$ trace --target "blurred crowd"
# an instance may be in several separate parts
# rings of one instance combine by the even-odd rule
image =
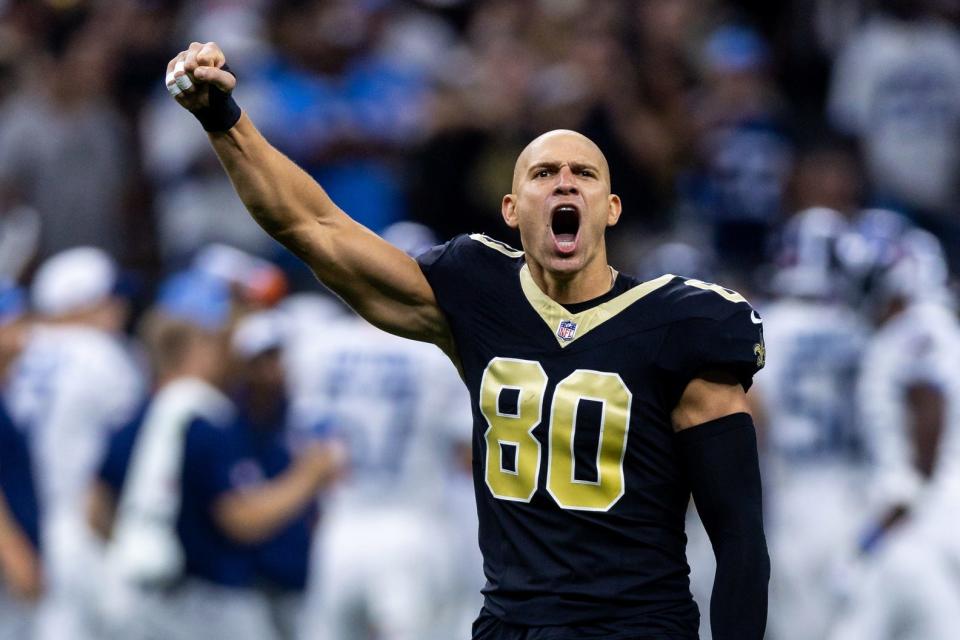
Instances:
[[[220,637],[420,638],[466,637],[482,581],[469,479],[469,411],[454,370],[436,352],[374,334],[324,293],[308,271],[250,221],[197,123],[168,96],[162,83],[166,62],[192,40],[220,42],[239,81],[236,98],[268,138],[320,182],[344,211],[413,254],[458,233],[481,232],[517,244],[498,216],[517,154],[532,137],[551,128],[574,128],[593,138],[605,153],[626,214],[608,238],[612,264],[646,279],[668,272],[724,283],[746,294],[763,316],[770,359],[750,394],[760,432],[773,574],[769,636],[775,640],[949,638],[960,617],[960,591],[948,573],[960,552],[948,535],[960,512],[960,481],[953,457],[960,426],[960,340],[952,286],[960,261],[960,6],[958,0],[603,0],[205,0],[0,0],[0,407],[0,581],[0,637],[55,639]],[[693,588],[708,632],[711,549],[692,512],[689,533]]]

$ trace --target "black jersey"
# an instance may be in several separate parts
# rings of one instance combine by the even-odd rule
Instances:
[[[739,294],[715,285],[668,274],[645,283],[619,274],[612,294],[568,309],[549,298],[535,285],[522,253],[482,235],[460,236],[420,257],[419,262],[450,325],[474,412],[474,473],[485,575],[485,607],[506,622],[529,625],[567,625],[599,620],[649,620],[650,631],[696,637],[699,615],[690,593],[683,521],[691,492],[678,462],[670,416],[689,380],[707,367],[733,371],[746,389],[764,360],[761,320]]]

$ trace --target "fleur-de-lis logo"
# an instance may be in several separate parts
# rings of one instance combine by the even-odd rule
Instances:
[[[756,344],[755,345],[753,351],[757,358],[756,362],[758,368],[763,368],[765,364],[765,345],[761,342]]]

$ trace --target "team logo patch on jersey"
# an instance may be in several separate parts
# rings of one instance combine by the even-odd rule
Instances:
[[[756,362],[758,368],[762,369],[765,365],[765,346],[762,342],[755,344],[753,351],[757,358]]]
[[[557,332],[557,336],[564,341],[571,341],[575,336],[578,324],[571,320],[562,320],[559,324]]]

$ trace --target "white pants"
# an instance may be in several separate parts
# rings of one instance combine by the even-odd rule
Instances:
[[[473,623],[477,618],[483,605],[482,589],[486,581],[483,571],[483,560],[478,541],[478,518],[472,478],[466,473],[447,479],[444,512],[450,534],[451,578],[447,598],[451,605],[451,617],[448,624],[438,630],[438,639],[443,640],[464,640],[471,637]]]
[[[369,509],[361,512],[328,513],[318,529],[319,540],[315,542],[304,627],[300,636],[304,640],[366,640],[372,636],[382,640],[429,640],[436,637],[436,625],[448,615],[443,589],[447,568],[446,536],[439,520],[423,513],[397,509]]]
[[[55,510],[44,514],[45,520],[42,532],[42,562],[44,574],[44,594],[36,613],[36,637],[40,640],[93,640],[99,636],[95,626],[97,589],[101,578],[102,546],[88,526],[80,509],[68,508],[59,511]]]
[[[716,570],[716,559],[708,536],[692,502],[687,513],[685,527],[687,538],[686,557],[691,570],[690,577],[690,584],[691,592],[700,611],[700,623],[699,636],[701,640],[710,640],[712,636],[710,622],[710,610],[711,596]]]
[[[894,529],[862,566],[849,603],[830,636],[834,640],[951,640],[960,637],[960,544],[956,531],[960,510],[960,500],[914,514],[905,523]]]
[[[278,635],[271,618],[270,610],[265,596],[251,589],[228,588],[196,579],[189,579],[173,591],[164,593],[141,591],[131,598],[124,619],[114,618],[107,639],[119,640],[276,640]]]
[[[20,601],[14,598],[6,591],[2,581],[0,581],[0,640],[26,640],[33,637],[33,622],[36,608],[31,604]]]
[[[824,640],[838,613],[841,602],[841,575],[856,553],[858,535],[866,520],[866,506],[855,490],[854,476],[851,471],[838,468],[823,468],[794,478],[788,483],[770,486],[768,493],[770,506],[765,519],[771,563],[770,601],[767,632],[774,640]]]

